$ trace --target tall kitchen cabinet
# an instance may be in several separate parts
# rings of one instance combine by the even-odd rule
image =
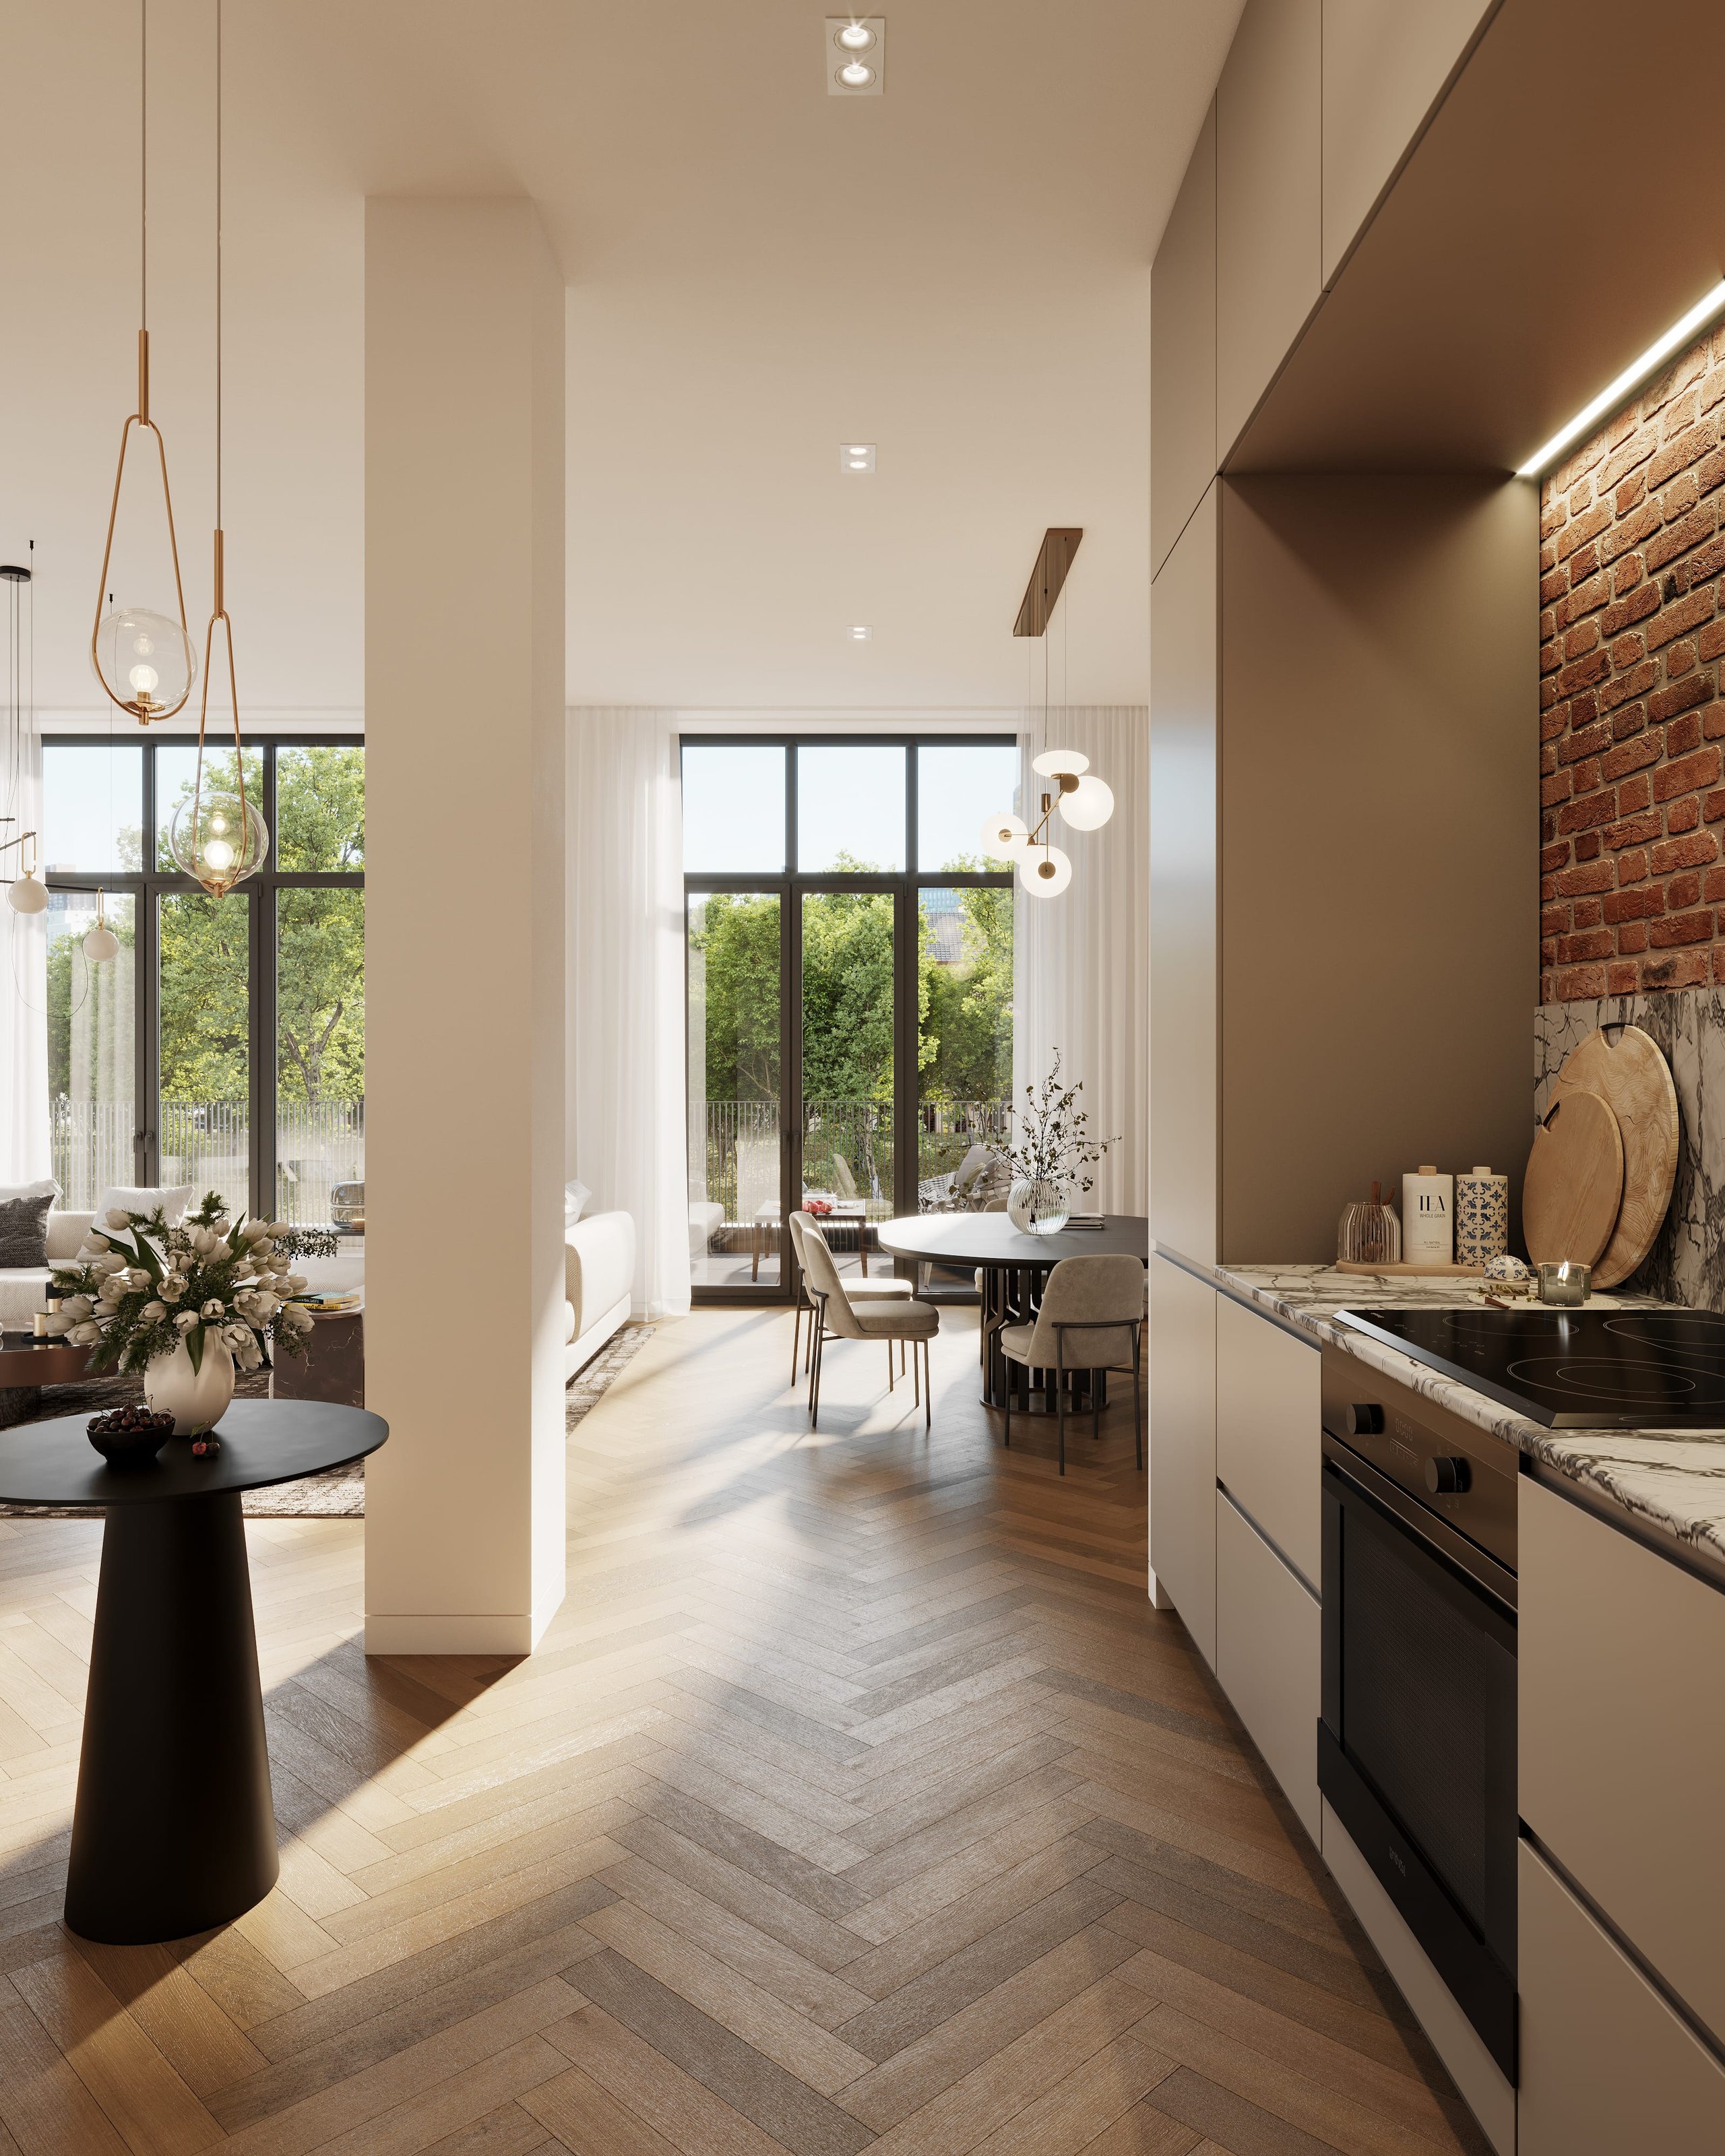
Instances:
[[[1151,842],[1151,1539],[1154,1593],[1179,1611],[1209,1660],[1238,1629],[1219,1607],[1241,1522],[1225,1512],[1218,1544],[1218,1408],[1242,1333],[1199,1316],[1204,1265],[1332,1261],[1343,1204],[1424,1161],[1519,1171],[1528,1147],[1530,1017],[1537,996],[1537,490],[1506,474],[1327,456],[1324,469],[1262,468],[1252,449],[1291,357],[1348,281],[1369,233],[1497,11],[1472,0],[1411,11],[1391,0],[1248,0],[1153,268]],[[1314,1584],[1272,1532],[1293,1594]],[[1310,1476],[1317,1476],[1314,1378]]]

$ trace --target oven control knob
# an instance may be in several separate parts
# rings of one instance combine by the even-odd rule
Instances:
[[[1384,1424],[1383,1409],[1380,1405],[1368,1404],[1354,1404],[1348,1406],[1346,1411],[1347,1430],[1350,1435],[1373,1435],[1383,1433]]]
[[[1425,1466],[1425,1479],[1428,1489],[1435,1494],[1454,1494],[1466,1492],[1471,1486],[1471,1464],[1466,1456],[1435,1455],[1428,1458]]]

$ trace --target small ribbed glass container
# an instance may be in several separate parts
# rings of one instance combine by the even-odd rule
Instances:
[[[1373,1181],[1369,1200],[1349,1202],[1340,1218],[1337,1234],[1337,1260],[1358,1264],[1389,1265],[1401,1262],[1401,1223],[1393,1205],[1382,1201],[1380,1182]]]

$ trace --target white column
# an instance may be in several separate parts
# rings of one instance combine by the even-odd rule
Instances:
[[[564,629],[563,285],[535,208],[526,200],[371,200],[366,223],[366,722],[367,757],[367,1399],[392,1430],[367,1472],[367,1650],[378,1653],[530,1652],[563,1596],[565,1545],[562,1332]]]

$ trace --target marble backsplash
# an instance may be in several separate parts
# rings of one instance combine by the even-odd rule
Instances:
[[[1700,989],[1649,995],[1623,996],[1541,1006],[1535,1014],[1535,1114],[1543,1115],[1549,1104],[1550,1082],[1573,1048],[1591,1030],[1615,1023],[1635,1024],[1660,1046],[1671,1070],[1679,1105],[1680,1137],[1675,1187],[1666,1222],[1649,1257],[1622,1289],[1725,1312],[1725,989]]]

